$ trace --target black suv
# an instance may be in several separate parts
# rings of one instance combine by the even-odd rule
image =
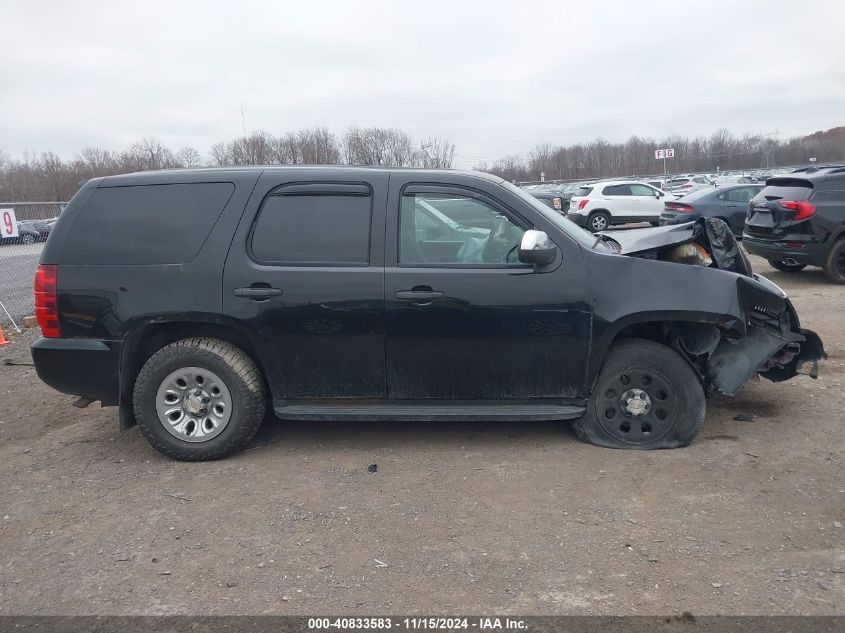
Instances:
[[[477,172],[330,167],[258,168],[156,171],[87,181],[67,207],[47,240],[35,281],[36,312],[44,336],[32,348],[39,377],[60,391],[118,407],[122,427],[136,423],[155,448],[176,459],[197,460],[224,457],[243,447],[255,434],[269,406],[280,419],[415,420],[574,420],[579,436],[598,445],[636,449],[684,446],[694,438],[705,416],[705,395],[715,391],[732,394],[757,372],[773,380],[786,380],[823,356],[821,340],[801,327],[793,307],[781,289],[749,271],[731,235],[714,223],[631,231],[618,240],[586,232],[523,191],[501,179]]]
[[[808,265],[822,267],[830,280],[840,284],[845,283],[845,166],[801,169],[786,176],[770,178],[761,192],[753,198],[748,208],[743,237],[748,252],[764,257],[776,269],[788,272],[800,271]]]

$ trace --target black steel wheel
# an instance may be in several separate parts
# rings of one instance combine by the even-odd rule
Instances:
[[[651,341],[639,339],[627,339],[614,344],[609,353],[595,386],[586,415],[574,424],[580,438],[590,443],[606,447],[644,449],[671,448],[687,445],[695,438],[704,420],[706,406],[704,392],[699,378],[686,361],[677,352],[666,346]]]

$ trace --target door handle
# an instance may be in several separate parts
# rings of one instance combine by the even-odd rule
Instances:
[[[283,294],[283,290],[281,289],[269,287],[247,287],[243,288],[234,288],[234,296],[253,298],[251,299],[261,300],[276,296]]]
[[[397,291],[395,295],[398,300],[403,301],[410,301],[417,305],[428,305],[434,300],[443,298],[444,292],[436,291],[429,289],[425,290],[419,289],[421,290],[411,290]]]

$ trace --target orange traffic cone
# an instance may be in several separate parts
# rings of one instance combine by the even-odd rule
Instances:
[[[1,325],[0,327],[0,346],[8,345],[12,342],[6,339]]]

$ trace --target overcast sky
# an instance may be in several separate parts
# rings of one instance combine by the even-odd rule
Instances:
[[[68,158],[86,145],[118,150],[143,137],[153,136],[175,149],[188,144],[205,154],[212,143],[242,134],[241,105],[247,131],[263,129],[275,134],[304,127],[325,126],[339,133],[349,125],[399,127],[418,138],[428,135],[446,136],[457,144],[458,166],[467,167],[511,153],[525,153],[536,143],[570,144],[599,137],[619,141],[632,135],[705,134],[723,126],[736,133],[781,131],[785,137],[845,124],[845,3],[764,1],[576,2],[431,2],[319,2],[205,2],[0,0],[0,150],[11,156],[52,150]]]

